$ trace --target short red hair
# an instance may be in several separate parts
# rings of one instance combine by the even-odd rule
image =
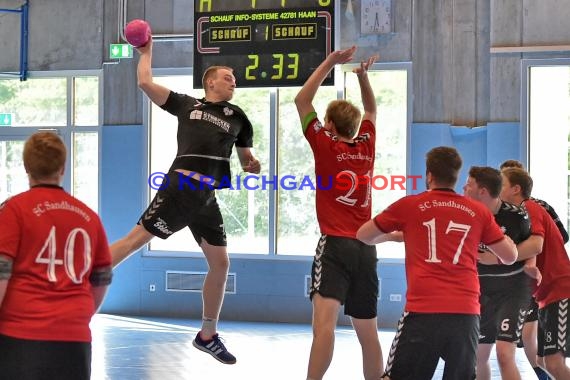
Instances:
[[[39,132],[32,135],[26,142],[24,146],[23,155],[24,167],[32,179],[37,180],[41,180],[57,178],[65,166],[66,156],[66,148],[62,140],[57,134],[50,132]]]

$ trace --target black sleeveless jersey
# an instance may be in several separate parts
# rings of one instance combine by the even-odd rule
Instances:
[[[253,126],[241,108],[228,102],[208,102],[204,99],[198,99],[171,91],[166,102],[161,108],[178,117],[177,144],[178,142],[177,154],[171,166],[170,170],[182,169],[196,172],[213,178],[220,184],[219,188],[229,187],[231,183],[230,158],[234,144],[238,147],[252,147],[253,137]]]
[[[524,207],[515,205],[502,201],[501,206],[497,214],[495,214],[495,220],[507,236],[511,238],[516,245],[531,236],[531,222]],[[479,276],[504,276],[519,273],[524,265],[524,261],[518,261],[511,265],[486,265],[478,264],[478,270]]]

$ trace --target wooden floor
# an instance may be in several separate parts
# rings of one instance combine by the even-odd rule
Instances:
[[[127,317],[99,314],[94,317],[91,326],[93,334],[93,355],[92,380],[171,380],[204,379],[223,380],[227,379],[262,380],[306,380],[306,369],[312,334],[310,325],[236,322],[220,322],[219,327],[220,336],[224,339],[226,346],[237,358],[236,365],[223,365],[210,356],[194,348],[192,342],[200,326],[199,321],[189,320]],[[362,379],[360,349],[354,331],[348,327],[338,327],[333,361],[325,377],[326,380],[351,380]],[[517,360],[523,379],[537,379],[527,360],[522,349],[517,350]],[[380,330],[380,335],[383,352],[388,352],[395,331]],[[493,379],[500,379],[496,360],[492,355]],[[433,378],[440,379],[442,374],[442,362]]]

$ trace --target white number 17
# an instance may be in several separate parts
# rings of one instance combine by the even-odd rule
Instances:
[[[424,261],[428,262],[439,263],[442,261],[437,257],[436,232],[436,223],[435,218],[432,219],[422,224],[428,229],[428,244],[429,258]],[[462,224],[449,221],[445,234],[449,234],[451,232],[462,232],[463,235],[455,253],[453,260],[453,264],[457,264],[459,260],[465,240],[471,227],[470,225]]]

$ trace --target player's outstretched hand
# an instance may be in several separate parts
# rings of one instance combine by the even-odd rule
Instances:
[[[350,48],[342,50],[338,50],[331,52],[327,58],[331,60],[333,64],[343,64],[349,62],[353,59],[353,56],[357,48],[356,46],[355,46],[350,47]]]
[[[134,49],[141,53],[139,54],[143,54],[149,51],[153,51],[152,50],[153,41],[152,36],[150,36],[148,42],[144,45]]]
[[[352,70],[356,75],[361,75],[367,73],[370,67],[379,57],[378,55],[374,55],[370,57],[369,57],[367,61],[362,61],[360,65],[360,67],[357,67]]]
[[[259,174],[260,172],[261,167],[260,163],[257,159],[253,158],[248,162],[249,163],[245,166],[243,166],[243,170],[246,172],[252,173],[255,174]]]

